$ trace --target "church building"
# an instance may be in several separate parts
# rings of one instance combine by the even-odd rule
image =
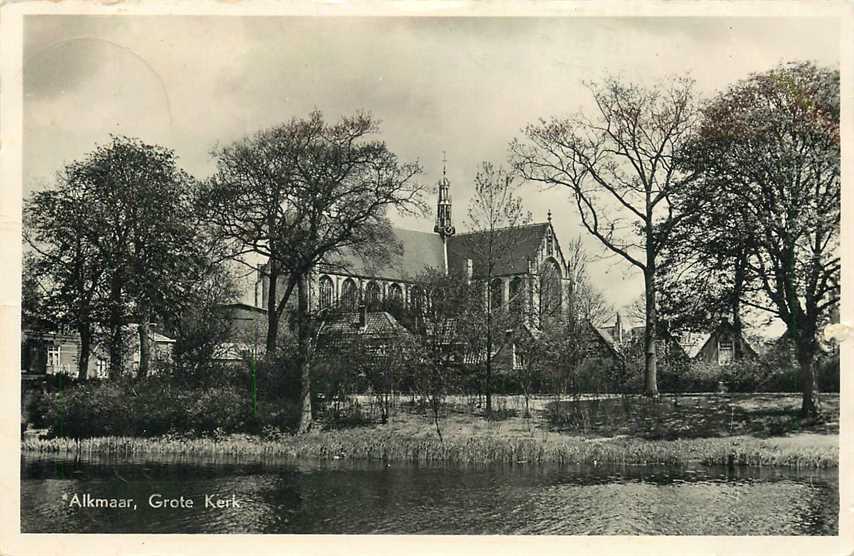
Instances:
[[[447,273],[464,273],[471,280],[485,280],[485,264],[480,256],[485,232],[457,233],[453,224],[449,181],[444,170],[439,184],[434,228],[432,233],[398,228],[392,230],[402,249],[388,260],[380,262],[372,261],[345,249],[337,254],[333,264],[319,264],[310,277],[309,308],[314,311],[337,306],[355,312],[360,304],[365,304],[370,311],[384,300],[396,301],[408,308],[420,303],[425,293],[417,279],[428,267]],[[539,327],[548,317],[566,313],[568,309],[572,286],[566,263],[552,225],[550,212],[547,221],[502,229],[492,232],[507,249],[493,267],[488,292],[493,308],[508,308],[525,315],[530,326]],[[262,307],[266,307],[268,287],[266,279],[261,279]]]

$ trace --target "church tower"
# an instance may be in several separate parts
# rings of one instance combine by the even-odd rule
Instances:
[[[446,159],[443,152],[443,175],[441,179],[438,183],[438,195],[436,221],[434,227],[434,232],[439,234],[443,242],[444,268],[446,275],[449,271],[448,267],[447,246],[448,238],[455,234],[455,229],[452,224],[451,201],[449,191],[450,183],[446,175]]]

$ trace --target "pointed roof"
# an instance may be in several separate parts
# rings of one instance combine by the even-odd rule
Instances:
[[[392,228],[393,237],[401,244],[402,252],[391,255],[391,259],[386,263],[373,261],[356,253],[351,249],[342,249],[340,253],[330,260],[335,269],[329,271],[337,273],[391,280],[412,281],[428,267],[444,269],[444,258],[442,241],[438,234],[396,228]]]
[[[364,327],[360,326],[360,316],[358,312],[343,313],[330,316],[323,322],[320,334],[329,336],[334,335],[359,335],[379,337],[386,337],[400,335],[410,335],[409,331],[390,314],[384,311],[366,313],[366,323]]]
[[[495,240],[499,245],[508,246],[508,251],[502,254],[494,270],[493,275],[502,275],[523,274],[528,272],[528,259],[534,259],[537,252],[550,225],[549,223],[534,223],[517,227],[500,229],[495,231],[496,236]],[[481,276],[486,273],[480,261],[484,243],[489,232],[471,232],[456,235],[448,240],[448,264],[450,273],[465,271],[465,259],[473,259],[473,277]]]

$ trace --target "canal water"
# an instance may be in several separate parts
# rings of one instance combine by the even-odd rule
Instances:
[[[22,457],[21,532],[130,533],[513,534],[609,535],[614,534],[717,535],[836,535],[838,530],[838,475],[836,470],[799,472],[793,470],[650,466],[540,466],[530,465],[471,467],[399,464],[390,465],[344,462],[241,461],[237,459],[123,458]],[[96,507],[111,501],[128,508]]]

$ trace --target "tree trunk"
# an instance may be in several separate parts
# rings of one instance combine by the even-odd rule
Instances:
[[[737,257],[735,264],[734,281],[734,285],[731,303],[731,309],[733,322],[733,326],[737,334],[737,338],[734,342],[734,359],[737,361],[743,358],[742,333],[742,321],[740,315],[740,302],[744,287],[746,268],[746,256],[742,254]]]
[[[486,349],[486,355],[485,384],[486,406],[485,411],[488,419],[492,416],[491,376],[492,372],[492,346],[493,342],[492,331],[492,325],[491,310],[487,312],[487,326]]]
[[[124,338],[121,324],[112,324],[110,331],[110,343],[109,347],[110,357],[110,361],[109,376],[110,380],[118,380],[121,376],[123,372],[124,358]]]
[[[88,365],[91,348],[91,326],[87,323],[81,323],[78,327],[78,332],[80,336],[80,350],[78,360],[78,380],[85,381],[88,377]]]
[[[124,341],[122,327],[122,311],[121,294],[122,278],[117,272],[111,279],[110,292],[110,318],[109,322],[110,334],[109,351],[110,359],[109,380],[116,380],[122,375],[124,360]]]
[[[142,311],[138,329],[139,352],[140,358],[136,377],[141,379],[148,376],[150,361],[150,338],[149,311],[146,309]]]
[[[816,355],[818,351],[814,332],[805,331],[800,333],[797,342],[797,358],[800,369],[800,382],[802,398],[801,418],[817,418],[821,413],[820,400],[818,394]]]
[[[646,312],[644,339],[645,365],[644,396],[653,397],[658,397],[657,378],[657,358],[656,354],[657,318],[655,272],[654,262],[650,260],[644,273],[645,285],[645,314]]]
[[[301,410],[298,434],[307,433],[312,424],[311,389],[310,362],[310,331],[308,299],[308,280],[306,274],[300,274],[297,284],[298,296],[298,311],[297,315],[298,325],[298,357],[301,380]]]
[[[279,323],[279,314],[277,310],[277,291],[279,272],[276,262],[271,258],[268,265],[269,271],[268,277],[267,302],[267,326],[266,349],[265,357],[269,358],[274,356],[277,348],[277,342]]]

